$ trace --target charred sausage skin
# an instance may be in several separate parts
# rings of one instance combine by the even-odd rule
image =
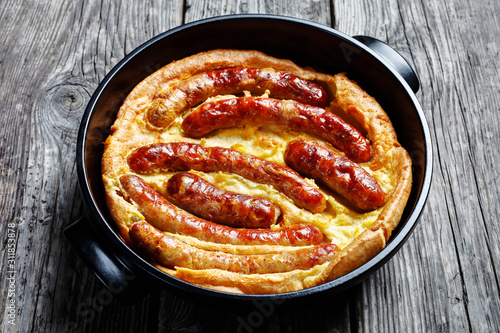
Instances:
[[[141,147],[133,151],[128,158],[128,164],[134,172],[145,174],[163,171],[183,171],[194,170],[206,172],[225,172],[237,174],[244,178],[260,183],[270,185],[285,194],[298,206],[314,213],[321,213],[326,207],[326,199],[316,186],[306,181],[296,172],[289,167],[272,162],[228,148],[218,147],[205,147],[199,144],[183,142],[173,142],[153,144]]]
[[[372,210],[377,208],[384,204],[385,200],[385,194],[376,180],[366,171],[358,165],[350,160],[317,143],[311,141],[299,139],[289,142],[285,151],[285,163],[298,172],[312,178],[320,181],[336,192],[343,196],[360,209],[365,210]]]
[[[282,125],[293,130],[308,132],[326,140],[339,150],[345,153],[347,157],[355,162],[368,162],[371,158],[371,148],[369,143],[358,130],[331,112],[323,108],[289,100],[285,101],[269,98],[244,97],[242,98],[232,98],[209,101],[192,110],[183,121],[182,128],[187,135],[196,138],[200,138],[216,129],[236,127],[248,124],[265,125]]]
[[[245,90],[260,94],[269,91],[273,97],[296,100],[311,105],[326,106],[328,95],[319,84],[305,80],[291,73],[282,72],[267,68],[254,68],[236,67],[215,70],[195,75],[182,81],[170,89],[155,95],[146,112],[149,123],[156,128],[165,128],[171,123],[173,115],[178,115],[188,108],[193,107],[211,97],[219,95],[241,93]]]
[[[127,174],[120,177],[121,186],[129,199],[137,205],[139,210],[150,224],[160,230],[195,237],[202,240],[217,243],[224,243],[238,245],[274,245],[297,246],[320,244],[323,238],[321,231],[317,227],[307,224],[298,224],[274,230],[266,229],[242,229],[228,227],[199,218],[173,205],[150,186],[141,177],[131,174]]]
[[[129,235],[132,242],[137,249],[163,265],[172,268],[178,266],[194,269],[219,269],[246,274],[255,274],[285,272],[297,269],[308,269],[332,259],[338,248],[335,244],[329,243],[322,244],[311,247],[303,247],[280,253],[252,255],[238,255],[219,252],[201,250],[185,243],[172,236],[163,233],[146,222],[135,222],[130,229]]]
[[[272,225],[276,224],[281,213],[279,207],[267,199],[227,191],[214,185],[203,178],[193,173],[187,172],[180,172],[171,177],[166,183],[165,187],[168,194],[168,199],[177,206],[201,218],[221,224],[233,227],[254,228],[268,228]]]

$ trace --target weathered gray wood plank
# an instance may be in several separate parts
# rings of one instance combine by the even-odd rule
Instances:
[[[152,324],[148,323],[150,301],[146,300],[131,309],[110,298],[102,286],[70,249],[62,234],[63,228],[81,214],[81,204],[77,192],[75,178],[75,158],[76,136],[81,115],[92,93],[108,71],[127,53],[156,34],[180,23],[182,2],[123,4],[119,2],[50,2],[26,4],[15,2],[2,4],[2,31],[10,33],[10,37],[2,41],[2,86],[2,138],[8,143],[2,146],[2,164],[8,172],[2,175],[2,183],[8,190],[2,194],[2,212],[6,222],[16,222],[16,281],[16,327],[19,332],[34,332],[99,331],[141,331]],[[2,316],[2,331],[13,332],[13,327],[6,323],[8,316]],[[165,10],[161,17],[153,8],[160,4]],[[7,290],[6,279],[1,278],[2,290]],[[7,234],[6,225],[1,224],[2,234]],[[6,314],[4,302],[1,308]],[[155,317],[152,325],[157,325]]]
[[[205,18],[224,15],[236,14],[259,13],[281,15],[305,19],[324,24],[330,26],[331,20],[330,2],[326,1],[300,1],[296,0],[286,1],[254,0],[221,1],[201,0],[186,0],[185,23]]]
[[[498,34],[498,4],[482,1],[471,3],[463,1],[445,2],[418,2],[404,3],[393,1],[356,2],[346,1],[335,7],[337,18],[341,12],[356,12],[359,16],[354,20],[337,20],[338,27],[350,34],[365,34],[380,38],[398,49],[415,67],[420,76],[422,87],[419,97],[430,124],[435,150],[435,171],[432,190],[419,227],[408,243],[385,268],[373,275],[365,285],[360,306],[368,313],[359,318],[361,329],[371,332],[375,326],[380,330],[431,331],[488,331],[499,326],[498,249],[498,225],[495,220],[498,205],[491,205],[492,200],[498,202],[498,175],[495,171],[494,161],[499,161],[499,153],[493,138],[498,131],[498,88],[493,84],[499,77],[496,61],[499,45],[490,39]]]
[[[3,141],[0,145],[0,206],[2,239],[0,269],[1,310],[0,325],[2,332],[91,332],[188,331],[193,332],[246,330],[273,332],[302,330],[324,332],[340,331],[477,332],[497,331],[500,326],[499,247],[500,226],[496,221],[499,211],[499,177],[496,168],[500,161],[498,145],[499,131],[499,56],[500,6],[495,2],[484,0],[469,2],[463,0],[404,2],[393,0],[229,1],[193,0],[107,1],[72,1],[25,2],[2,0],[0,10],[0,130]],[[231,311],[203,307],[165,291],[147,298],[132,307],[124,306],[112,297],[75,254],[64,239],[62,229],[80,216],[82,208],[77,188],[74,162],[77,130],[82,113],[95,88],[113,66],[136,47],[156,35],[175,26],[203,18],[236,13],[269,13],[297,17],[332,26],[350,35],[366,34],[386,41],[406,56],[420,75],[423,87],[417,95],[428,118],[435,149],[435,169],[432,191],[419,225],[406,244],[391,261],[360,285],[343,295],[301,306],[265,308],[235,309]],[[8,325],[10,299],[15,300],[15,327]],[[15,296],[9,299],[9,276],[14,276]],[[9,270],[9,254],[15,253],[14,268]]]

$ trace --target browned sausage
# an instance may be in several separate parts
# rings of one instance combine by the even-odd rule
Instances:
[[[377,208],[384,204],[385,198],[385,194],[376,180],[362,168],[348,159],[335,153],[331,150],[316,143],[304,140],[296,140],[290,142],[285,151],[285,162],[293,169],[307,176],[321,181],[333,190],[346,198],[356,206],[363,210],[369,210]]]
[[[307,182],[298,174],[289,167],[261,159],[251,155],[241,153],[233,149],[218,147],[205,147],[198,144],[182,142],[174,143],[159,143],[146,146],[134,150],[128,158],[128,163],[132,170],[141,174],[163,171],[183,171],[194,170],[206,172],[225,172],[234,173],[258,183],[268,184],[274,187],[292,199],[295,204],[314,213],[322,212],[326,207],[326,200],[320,191],[313,185]]]
[[[256,228],[268,228],[277,222],[281,212],[277,206],[267,199],[227,191],[216,186],[199,176],[195,174],[187,172],[182,172],[176,174],[169,179],[166,184],[166,190],[169,200],[179,207],[201,218],[221,224],[233,227]]]
[[[328,96],[324,89],[318,84],[300,78],[294,74],[276,71],[272,69],[248,68],[226,68],[195,75],[181,82],[165,93],[157,95],[146,111],[149,122],[154,126],[162,128],[168,125],[172,119],[172,115],[177,115],[187,108],[192,107],[212,96],[241,93],[245,90],[261,94],[268,90],[273,97],[297,100],[303,103],[320,106],[326,106]]]
[[[299,269],[306,270],[332,259],[338,248],[335,244],[327,243],[311,247],[297,248],[283,253],[251,255],[238,255],[221,252],[208,251],[202,250],[187,244],[169,235],[163,233],[146,222],[135,222],[130,229],[129,235],[132,242],[139,251],[149,256],[160,264],[173,268],[177,266],[193,269],[219,269],[246,274],[273,273],[284,272]]]
[[[151,187],[141,178],[132,174],[120,176],[120,181],[123,189],[132,201],[138,205],[139,210],[145,217],[148,222],[160,230],[194,237],[203,240],[215,243],[225,243],[237,245],[292,245],[296,246],[318,244],[322,242],[323,235],[317,227],[306,224],[299,224],[275,230],[265,229],[237,229],[221,225],[201,219],[173,205]]]
[[[291,129],[307,132],[318,136],[328,141],[335,147],[344,152],[348,158],[356,162],[366,162],[370,160],[371,156],[370,144],[359,131],[343,120],[326,109],[289,100],[285,101],[268,98],[245,97],[243,98],[234,98],[210,101],[201,105],[192,111],[184,120],[182,124],[183,129],[188,136],[199,138],[216,129],[233,127],[248,124],[268,125],[281,124]]]

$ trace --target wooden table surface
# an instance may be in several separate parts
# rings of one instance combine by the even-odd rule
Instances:
[[[173,0],[119,1],[73,0],[31,1],[1,0],[0,5],[0,169],[1,258],[0,263],[0,326],[2,332],[387,332],[494,332],[500,328],[499,270],[500,265],[499,178],[500,106],[500,3],[489,0],[407,1],[385,0]],[[417,95],[428,121],[434,148],[434,171],[431,192],[418,225],[401,250],[385,265],[360,284],[344,293],[315,303],[276,306],[271,309],[207,306],[165,291],[149,296],[133,306],[125,306],[109,293],[78,257],[63,235],[63,230],[80,216],[83,210],[76,179],[75,149],[79,124],[86,105],[99,83],[117,62],[145,41],[169,29],[203,18],[235,13],[269,13],[301,18],[332,27],[350,35],[369,35],[385,41],[403,54],[419,74],[422,86]]]

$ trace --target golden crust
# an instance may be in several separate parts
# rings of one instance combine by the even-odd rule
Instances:
[[[236,130],[223,130],[205,139],[197,140],[184,136],[179,128],[179,120],[182,114],[172,113],[167,115],[173,124],[167,129],[154,127],[148,122],[147,109],[154,97],[161,92],[167,92],[177,83],[196,74],[215,69],[240,66],[248,67],[269,68],[294,74],[304,79],[319,82],[327,89],[331,102],[327,109],[343,117],[364,133],[371,142],[373,157],[369,162],[359,164],[381,184],[386,194],[386,202],[382,207],[370,212],[358,212],[329,191],[320,188],[327,198],[328,208],[323,214],[313,214],[297,208],[279,193],[263,185],[255,185],[239,177],[218,173],[203,176],[230,190],[238,190],[269,197],[274,202],[278,201],[288,224],[308,222],[317,226],[326,235],[326,239],[337,244],[341,248],[331,261],[308,270],[297,270],[283,273],[263,274],[243,274],[211,269],[194,270],[180,267],[165,267],[152,263],[166,273],[206,288],[235,293],[262,294],[287,292],[312,287],[342,276],[367,262],[383,249],[392,232],[398,224],[410,193],[412,180],[411,161],[408,154],[399,143],[389,118],[377,101],[342,73],[333,76],[302,68],[287,60],[273,58],[257,51],[215,50],[197,54],[174,62],[160,69],[139,83],[125,100],[112,127],[112,133],[106,141],[102,164],[102,172],[109,210],[125,242],[132,246],[127,232],[133,223],[145,219],[136,205],[129,201],[119,182],[119,176],[132,172],[126,161],[128,153],[135,148],[154,142],[184,141],[201,143],[207,145],[224,145],[282,163],[283,144],[298,137],[311,138],[328,146],[324,141],[304,134],[286,130],[278,134],[250,126]],[[205,251],[220,251],[240,255],[254,255],[287,251],[288,247],[274,246],[241,246],[206,242],[183,235],[172,235]],[[160,193],[164,194],[163,183],[171,174],[166,173],[158,175],[141,176]]]

